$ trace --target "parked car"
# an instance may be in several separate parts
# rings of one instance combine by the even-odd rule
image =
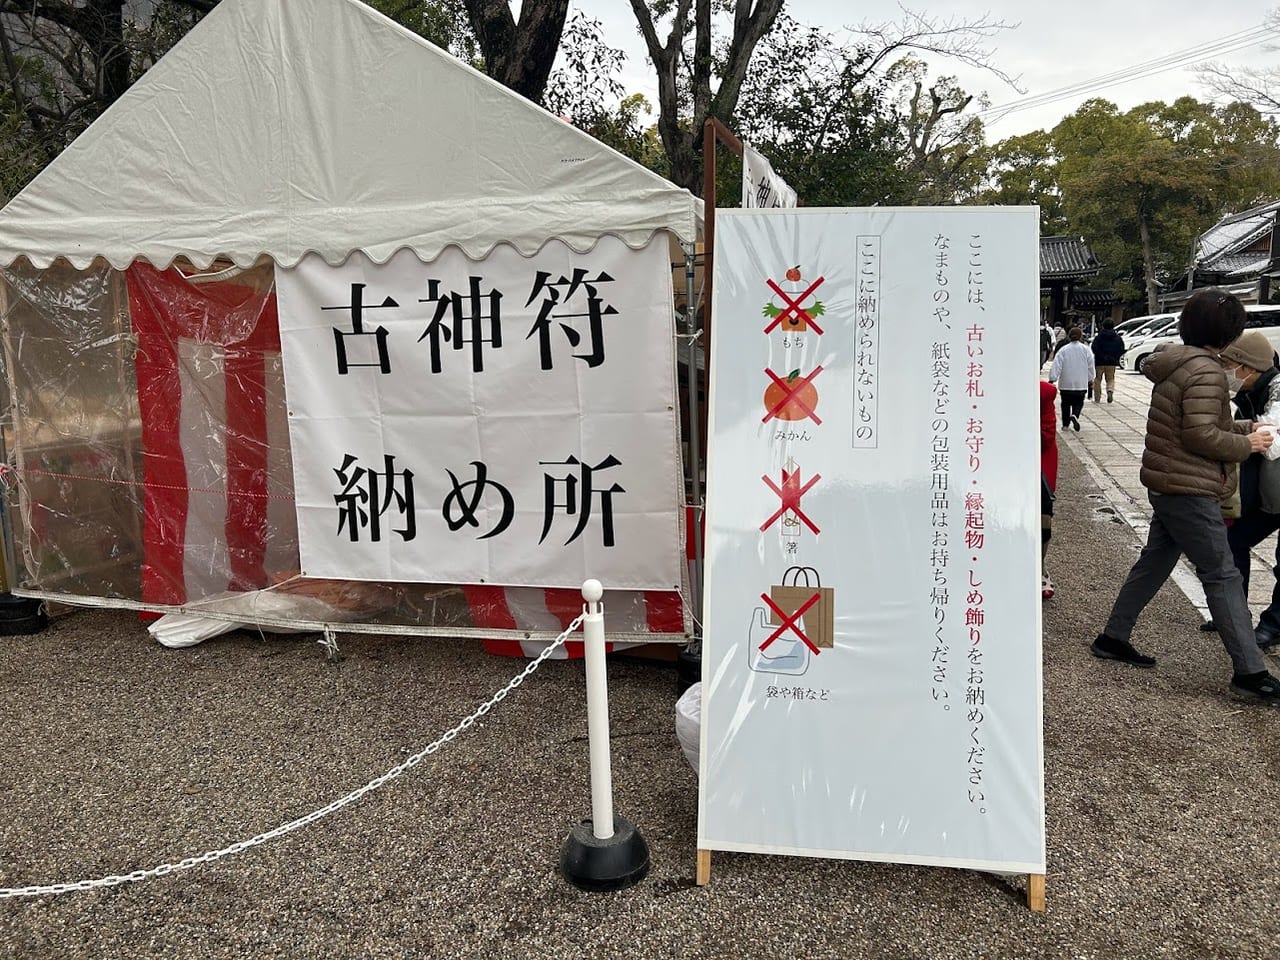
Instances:
[[[1154,336],[1150,336],[1130,346],[1122,357],[1120,365],[1123,369],[1141,372],[1146,361],[1159,347],[1169,343],[1181,342],[1176,330],[1176,315],[1175,322],[1169,328]],[[1276,350],[1280,350],[1280,306],[1272,305],[1246,305],[1246,330],[1258,330],[1264,334]]]
[[[1150,321],[1151,315],[1145,315],[1132,318],[1120,322],[1115,325],[1115,331],[1125,337],[1137,328]]]
[[[1115,330],[1125,336],[1137,333],[1141,329],[1146,328],[1147,330],[1163,324],[1169,319],[1177,316],[1177,312],[1164,312],[1138,316],[1122,321],[1116,325]]]
[[[1121,332],[1128,346],[1132,346],[1151,337],[1172,333],[1178,322],[1179,314],[1175,313],[1162,313],[1139,318],[1142,322],[1126,332]]]

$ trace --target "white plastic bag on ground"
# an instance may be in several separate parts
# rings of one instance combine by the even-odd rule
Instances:
[[[701,706],[701,682],[694,682],[679,698],[676,705],[676,733],[684,754],[696,773],[699,769],[700,720]]]
[[[170,648],[190,647],[210,638],[242,628],[251,628],[273,633],[295,633],[316,632],[316,624],[347,623],[375,614],[387,604],[379,584],[295,578],[272,588],[245,592],[229,592],[202,600],[200,606],[207,610],[219,613],[222,617],[206,617],[189,611],[164,615],[149,625],[148,630],[159,643]]]
[[[148,626],[148,632],[161,644],[170,648],[180,648],[193,646],[207,639],[245,627],[250,624],[177,613],[163,615]]]

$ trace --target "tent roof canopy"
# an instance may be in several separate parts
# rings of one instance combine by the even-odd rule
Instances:
[[[379,263],[406,246],[427,262],[451,244],[477,260],[501,242],[529,255],[554,238],[582,251],[609,233],[638,248],[664,229],[692,243],[702,206],[696,198],[445,53],[357,0],[224,0],[0,212],[0,266],[24,256],[42,268],[61,256],[81,268],[100,255],[120,269],[139,257],[161,267],[181,256],[204,268],[219,254],[245,267],[265,255],[288,267],[312,251],[336,265],[357,249]]]

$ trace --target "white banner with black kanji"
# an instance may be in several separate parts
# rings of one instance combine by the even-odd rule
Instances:
[[[742,208],[792,208],[797,206],[798,198],[795,190],[774,170],[768,159],[744,142],[742,159],[743,171]]]
[[[302,568],[305,577],[571,587],[592,576],[617,589],[679,589],[682,558],[671,273],[667,243],[660,239],[637,251],[607,236],[585,254],[553,241],[530,259],[503,245],[477,263],[452,248],[428,265],[406,250],[379,266],[357,252],[336,268],[313,256],[278,274],[277,283]]]

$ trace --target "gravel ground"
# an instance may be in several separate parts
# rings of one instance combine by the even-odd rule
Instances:
[[[675,672],[669,664],[615,661],[611,686],[616,810],[639,824],[651,847],[654,869],[637,888],[613,895],[579,893],[556,872],[561,841],[590,807],[581,663],[549,662],[480,725],[401,778],[316,824],[239,855],[164,878],[104,890],[0,903],[0,958],[521,957],[1087,958],[1280,957],[1280,790],[1280,713],[1239,705],[1225,695],[1230,666],[1217,638],[1197,632],[1193,607],[1171,586],[1160,593],[1140,624],[1134,643],[1161,658],[1158,670],[1140,671],[1091,659],[1086,649],[1138,547],[1131,531],[1112,516],[1066,450],[1051,565],[1060,593],[1045,606],[1045,697],[1049,867],[1047,915],[1025,907],[1024,880],[951,870],[717,853],[710,887],[694,886],[696,781],[674,737]],[[152,644],[133,613],[92,611],[58,618],[43,635],[0,639],[0,886],[38,884],[127,872],[221,847],[323,806],[403,761],[508,681],[521,663],[485,655],[476,644],[344,635],[340,661],[330,664],[310,639],[233,634],[182,652]]]

